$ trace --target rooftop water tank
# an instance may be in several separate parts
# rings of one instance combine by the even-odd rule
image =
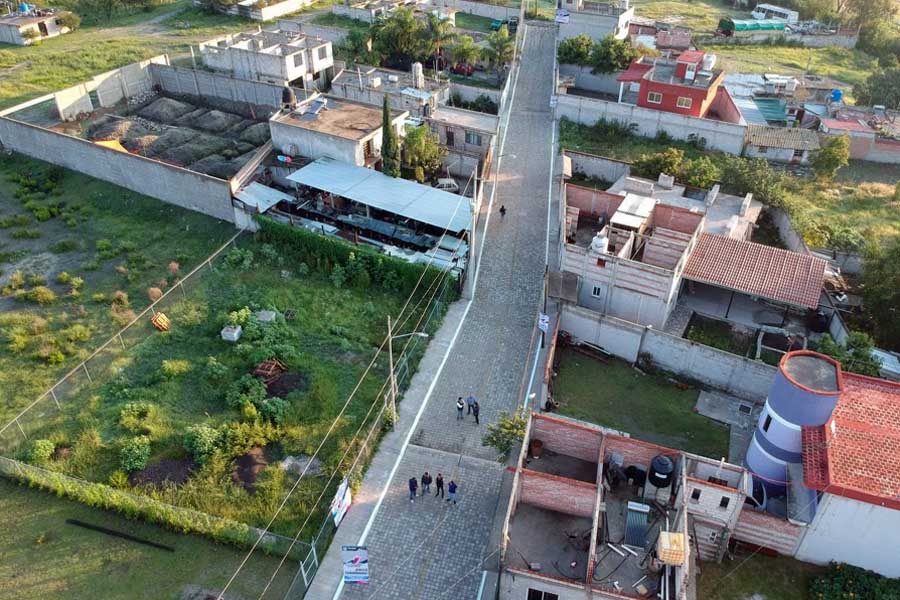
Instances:
[[[835,89],[831,91],[830,100],[835,103],[842,102],[843,96],[843,91],[840,89]]]
[[[711,71],[714,67],[716,63],[717,58],[715,54],[710,54],[708,53],[704,55],[702,63],[702,69],[706,71]]]
[[[662,455],[658,455],[652,459],[649,472],[647,476],[647,481],[655,487],[660,488],[664,488],[671,485],[674,474],[674,463],[668,456]]]
[[[609,241],[608,237],[602,232],[598,232],[593,238],[591,244],[591,251],[598,253],[603,254],[607,253],[608,249]]]

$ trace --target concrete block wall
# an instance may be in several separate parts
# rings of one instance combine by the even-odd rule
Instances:
[[[520,481],[519,502],[545,509],[570,515],[592,519],[598,489],[596,485],[523,468],[520,472]]]
[[[532,424],[530,440],[538,439],[543,442],[545,448],[553,452],[581,459],[590,462],[599,462],[599,455],[603,436],[600,431],[577,423],[573,423],[544,414],[534,414]]]
[[[251,18],[264,21],[270,21],[300,10],[303,8],[312,4],[315,0],[285,0],[285,1],[270,5],[257,10],[251,11]]]
[[[507,19],[512,16],[518,16],[520,10],[515,7],[500,6],[483,2],[478,2],[467,0],[434,0],[422,8],[428,9],[445,9],[452,8],[461,12],[486,17],[492,19]]]
[[[0,142],[6,148],[48,162],[59,165],[158,199],[229,222],[234,222],[234,213],[231,201],[231,190],[227,181],[136,155],[120,152],[82,139],[48,130],[4,117],[0,119]]]
[[[87,87],[83,84],[79,84],[70,88],[57,92],[54,97],[58,114],[65,121],[75,120],[79,114],[90,113],[94,109]]]
[[[479,87],[452,82],[450,86],[450,95],[459,94],[462,101],[469,102],[473,101],[479,96],[483,94],[499,105],[501,101],[501,91],[499,90]]]
[[[58,92],[54,95],[59,115],[64,120],[74,120],[78,114],[90,112],[96,108],[112,106],[123,100],[136,94],[151,91],[153,83],[149,70],[152,64],[168,64],[168,56],[161,55],[97,75],[83,83]],[[99,106],[94,106],[89,94],[95,91]]]
[[[754,545],[766,547],[788,556],[793,556],[796,552],[805,532],[806,528],[763,512],[758,512],[748,508],[741,511],[732,537],[740,541]]]
[[[637,123],[639,136],[655,137],[659,131],[664,131],[677,140],[687,140],[689,135],[694,134],[706,139],[708,148],[739,155],[742,151],[746,125],[696,118],[624,104],[568,94],[561,94],[556,109],[556,115],[584,125],[594,125],[600,118],[627,123]]]
[[[628,33],[628,24],[635,11],[631,8],[620,15],[607,15],[570,11],[569,23],[559,24],[559,39],[563,40],[585,34],[596,40],[612,35],[618,39],[624,39]]]
[[[615,182],[623,176],[627,176],[631,174],[631,164],[627,162],[569,150],[566,150],[564,154],[570,158],[572,165],[572,172],[582,174],[588,177],[596,178],[611,182]]]
[[[710,483],[698,479],[687,477],[685,495],[690,513],[723,525],[733,529],[741,510],[745,496],[741,491]],[[727,501],[727,506],[721,506],[724,497]],[[700,497],[694,501],[695,489]]]
[[[617,81],[618,73],[600,74],[593,74],[592,67],[569,64],[559,64],[559,76],[565,76],[574,77],[574,83],[575,87],[595,92],[611,94],[618,96],[620,83]]]
[[[283,30],[288,31],[299,32],[308,35],[317,37],[336,44],[343,42],[349,33],[349,30],[345,29],[289,20],[279,20],[278,27]]]

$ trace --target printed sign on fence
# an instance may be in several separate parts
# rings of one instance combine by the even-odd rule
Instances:
[[[369,567],[367,547],[363,546],[359,546],[341,545],[341,556],[343,564],[343,579],[344,583],[353,584],[369,584]]]
[[[336,527],[338,527],[352,503],[352,496],[348,480],[344,479],[339,487],[331,504],[330,510]]]

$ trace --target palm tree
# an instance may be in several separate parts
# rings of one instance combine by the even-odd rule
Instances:
[[[481,54],[481,49],[475,43],[472,36],[459,36],[457,43],[450,48],[451,55],[454,64],[464,63],[470,65],[474,63]]]
[[[440,18],[435,12],[427,13],[425,37],[426,54],[430,54],[434,55],[434,69],[436,75],[438,70],[438,57],[441,53],[442,49],[455,39],[455,34],[452,26],[449,20]]]
[[[514,40],[509,35],[507,26],[503,25],[498,31],[490,33],[486,38],[487,48],[484,49],[484,54],[487,61],[492,69],[496,69],[498,81],[498,85],[501,81],[503,67],[512,61],[514,54]]]

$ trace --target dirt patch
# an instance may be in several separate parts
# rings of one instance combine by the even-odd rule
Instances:
[[[299,372],[295,371],[287,371],[280,375],[266,386],[268,397],[275,397],[284,398],[289,394],[298,389],[302,390],[306,388],[307,384],[307,380],[305,376]]]
[[[169,98],[161,97],[142,109],[137,113],[142,117],[160,123],[171,124],[175,122],[178,118],[196,110],[196,106]]]
[[[59,461],[64,460],[70,457],[72,453],[72,448],[67,446],[58,446],[54,451],[52,457],[53,461]]]
[[[141,470],[133,472],[129,477],[129,481],[132,486],[139,485],[161,485],[168,482],[178,485],[184,485],[197,465],[191,457],[177,459],[163,459]]]
[[[247,490],[252,492],[255,488],[255,484],[260,474],[271,461],[267,451],[260,447],[254,447],[247,453],[238,457],[235,461],[235,466],[232,476],[234,483],[241,485]]]

